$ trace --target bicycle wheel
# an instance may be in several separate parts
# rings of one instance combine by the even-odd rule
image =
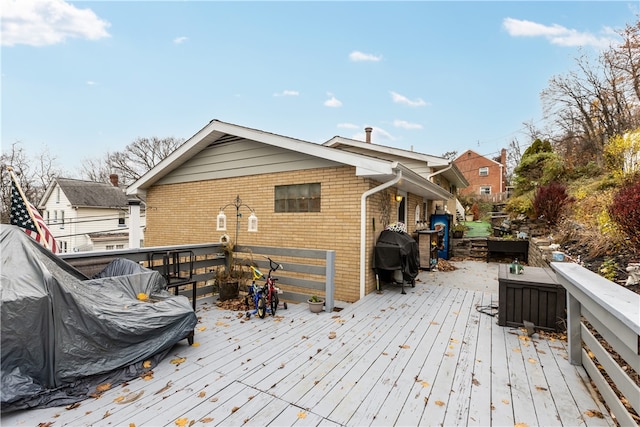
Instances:
[[[258,299],[257,308],[257,313],[260,318],[264,318],[266,314],[266,302],[263,296],[262,296]]]
[[[278,293],[274,291],[271,296],[271,313],[274,317],[279,304],[279,299],[277,294]]]

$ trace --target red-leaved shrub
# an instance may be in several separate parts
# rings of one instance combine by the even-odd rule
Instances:
[[[640,175],[637,175],[635,178],[625,182],[615,195],[611,204],[608,209],[609,216],[620,228],[628,237],[632,247],[636,252],[640,252]]]
[[[562,212],[566,205],[572,202],[574,199],[567,194],[566,188],[563,184],[556,182],[552,182],[547,185],[541,186],[536,189],[533,204],[534,211],[537,217],[545,220],[548,224],[553,225],[557,224],[561,218]]]

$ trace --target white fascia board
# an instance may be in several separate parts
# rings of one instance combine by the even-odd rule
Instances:
[[[356,167],[356,169],[371,171],[375,175],[386,175],[392,173],[392,166],[394,162],[373,158],[368,156],[344,151],[310,142],[249,128],[214,120],[185,142],[172,153],[143,176],[127,188],[126,195],[139,195],[155,182],[184,163],[221,136],[228,134],[273,146],[314,156]]]
[[[403,177],[399,184],[400,189],[403,185],[403,181],[406,181],[412,187],[422,189],[423,193],[427,193],[431,196],[436,196],[445,199],[449,199],[453,197],[451,193],[427,179],[398,163],[397,168],[403,171]],[[415,192],[419,190],[411,190]],[[415,193],[420,195],[420,192]]]
[[[337,136],[322,144],[325,146],[330,147],[335,147],[339,145],[345,145],[384,154],[407,158],[414,160],[418,160],[427,162],[428,166],[447,166],[449,162],[447,159],[441,157],[418,152],[370,143]]]

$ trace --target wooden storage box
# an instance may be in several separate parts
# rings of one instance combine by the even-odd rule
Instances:
[[[566,291],[557,281],[556,277],[552,270],[548,268],[531,267],[525,266],[523,274],[510,274],[508,264],[500,264],[499,269],[499,292],[498,325],[502,326],[521,327],[524,320],[531,322],[538,328],[553,331],[561,331],[566,330]]]

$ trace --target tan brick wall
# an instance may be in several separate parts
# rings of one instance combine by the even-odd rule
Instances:
[[[147,226],[145,234],[145,246],[217,242],[222,233],[215,230],[216,218],[219,208],[233,201],[238,194],[243,202],[254,209],[259,219],[259,233],[247,232],[249,210],[242,206],[238,240],[241,245],[252,245],[336,250],[336,299],[351,302],[359,299],[360,208],[361,194],[380,183],[356,177],[354,167],[339,167],[251,176],[244,177],[157,186],[150,188],[147,194]],[[274,213],[274,186],[287,185],[321,182],[321,213]],[[380,195],[373,195],[368,199],[367,222],[366,293],[375,290],[375,276],[371,268],[373,249],[377,235],[382,229],[379,204]],[[235,238],[235,206],[229,206],[224,210],[227,217],[227,235]],[[375,236],[372,218],[376,219]]]

